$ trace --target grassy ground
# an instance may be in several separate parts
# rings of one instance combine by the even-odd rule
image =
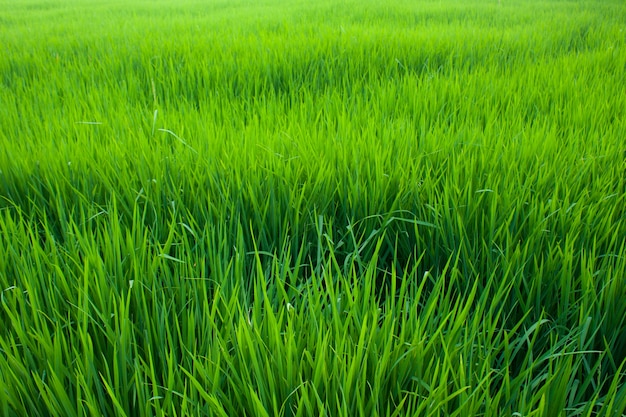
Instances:
[[[0,0],[0,265],[0,414],[4,416],[183,416],[214,415],[349,416],[358,415],[621,416],[626,414],[626,23],[626,8],[621,1],[362,1],[278,2],[164,0],[123,2]]]

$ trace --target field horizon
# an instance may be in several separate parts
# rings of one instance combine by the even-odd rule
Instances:
[[[622,1],[500,0],[364,1],[191,0],[173,1],[0,0],[0,183],[0,415],[9,416],[471,416],[625,416],[626,407],[626,7]]]

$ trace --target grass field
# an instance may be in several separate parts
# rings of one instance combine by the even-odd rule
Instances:
[[[0,0],[0,416],[626,416],[626,5],[620,0],[476,0],[374,1],[185,0],[175,1]]]

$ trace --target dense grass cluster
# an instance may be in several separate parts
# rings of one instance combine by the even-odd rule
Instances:
[[[260,2],[213,0],[107,2],[0,0],[0,177],[0,416],[314,416],[502,416],[623,416],[626,412],[626,8],[622,1],[378,1]]]

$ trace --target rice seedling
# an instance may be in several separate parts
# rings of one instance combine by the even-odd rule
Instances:
[[[626,203],[624,138],[626,134],[626,7],[619,1],[447,1],[340,2],[144,1],[105,4],[71,0],[50,3],[22,0],[4,8],[0,21],[0,415],[13,416],[159,415],[394,416],[414,415],[619,416],[626,415]]]

